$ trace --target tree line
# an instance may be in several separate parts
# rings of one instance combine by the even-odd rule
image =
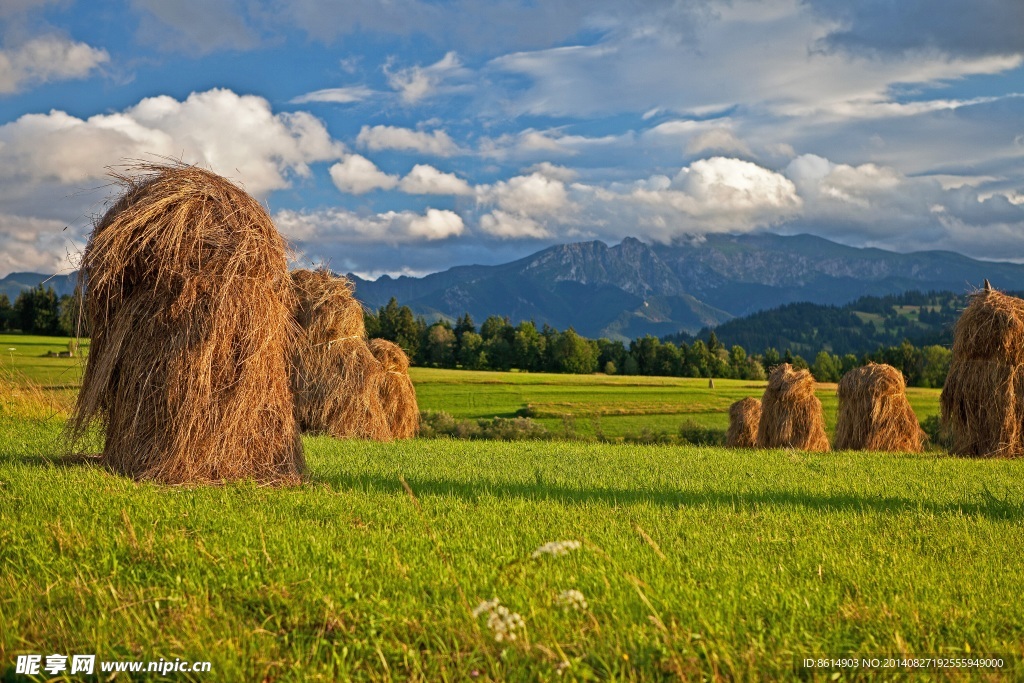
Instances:
[[[675,342],[648,335],[626,343],[603,338],[595,340],[582,337],[571,328],[562,332],[546,324],[539,328],[531,320],[512,325],[507,317],[490,316],[478,327],[468,313],[458,318],[454,325],[444,319],[430,324],[392,298],[385,307],[364,313],[368,337],[389,339],[402,347],[416,366],[506,371],[515,368],[522,371],[585,374],[600,372],[609,374],[762,380],[778,365],[786,361],[796,367],[809,369],[819,382],[834,382],[851,369],[870,362],[888,363],[901,370],[910,386],[942,387],[952,355],[947,347],[937,344],[918,346],[908,340],[857,356],[853,353],[835,354],[822,350],[809,362],[788,348],[781,352],[772,346],[751,354],[739,344],[726,347],[711,330],[705,339]],[[22,291],[12,305],[6,294],[0,294],[0,331],[20,330],[25,333],[58,336],[75,336],[79,321],[77,296],[57,296],[53,288],[40,286]]]
[[[75,334],[79,323],[78,306],[78,297],[70,295],[58,296],[52,287],[38,286],[34,288],[22,290],[12,304],[6,293],[0,293],[0,331],[20,331],[27,334],[33,334],[55,336],[87,336],[87,329]]]
[[[840,355],[820,350],[811,363],[788,349],[781,351],[769,346],[758,353],[750,353],[738,344],[725,347],[712,330],[706,339],[674,342],[649,335],[626,343],[602,338],[595,340],[582,337],[571,328],[562,332],[545,324],[539,328],[531,320],[512,325],[508,318],[489,316],[478,329],[468,313],[458,318],[454,325],[444,319],[430,324],[392,298],[387,305],[365,315],[368,336],[387,339],[401,346],[416,366],[489,370],[508,370],[515,368],[524,371],[587,374],[597,372],[612,374],[762,380],[779,364],[787,362],[796,367],[809,369],[819,382],[837,382],[846,371],[870,362],[887,363],[901,370],[910,386],[941,387],[947,374],[951,352],[942,345],[916,346],[908,340],[858,356],[852,353]]]

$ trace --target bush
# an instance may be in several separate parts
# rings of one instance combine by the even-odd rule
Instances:
[[[504,418],[500,417],[477,420],[457,420],[448,413],[441,411],[421,411],[420,436],[428,438],[442,436],[468,440],[500,440],[507,441],[531,439],[536,440],[544,440],[552,438],[552,434],[541,424],[527,417]]]
[[[681,424],[678,430],[678,438],[680,443],[685,444],[712,446],[721,446],[725,444],[726,440],[726,431],[707,427],[700,425],[691,419],[688,419]]]

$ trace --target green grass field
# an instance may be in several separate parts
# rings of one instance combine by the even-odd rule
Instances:
[[[296,489],[272,489],[246,483],[190,488],[139,484],[62,453],[63,411],[29,405],[37,394],[5,396],[0,414],[0,680],[11,676],[17,654],[96,653],[103,659],[210,659],[213,671],[190,680],[691,680],[878,679],[1019,680],[1024,677],[1024,461],[965,460],[938,454],[812,453],[560,442],[475,442],[421,439],[390,444],[305,438],[310,480]],[[750,387],[718,383],[714,391],[684,380],[418,371],[421,403],[467,417],[513,413],[525,404],[553,405],[588,414],[621,406],[665,405],[689,397],[708,415]],[[808,671],[803,658],[904,656],[1002,656],[1004,669],[993,671]],[[498,640],[485,615],[473,616],[473,608],[494,597],[523,620],[514,640]],[[554,541],[577,541],[581,546],[560,556],[532,553]],[[569,589],[581,592],[587,607],[577,610],[558,598]],[[650,419],[680,419],[680,411]]]
[[[598,429],[608,437],[620,437],[648,430],[675,434],[684,422],[722,430],[728,427],[727,409],[731,403],[746,396],[760,396],[764,389],[764,382],[716,379],[714,389],[709,389],[707,379],[657,377],[485,372],[423,368],[411,368],[421,410],[444,410],[459,419],[486,419],[496,417],[512,417],[525,411],[556,434],[562,432],[568,420],[576,434],[593,437]],[[12,372],[48,387],[76,386],[81,378],[82,359],[40,357],[50,350],[65,350],[67,339],[0,335],[0,352],[14,346],[18,350],[0,359],[0,372]],[[938,390],[911,388],[907,393],[920,420],[938,413]],[[822,384],[819,388],[828,430],[833,431],[837,406],[834,385]]]

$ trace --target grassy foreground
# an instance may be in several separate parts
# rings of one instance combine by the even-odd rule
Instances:
[[[817,454],[573,443],[422,440],[393,444],[307,439],[311,480],[300,488],[279,490],[243,484],[188,489],[138,484],[90,465],[54,458],[61,419],[7,414],[0,423],[0,678],[18,654],[95,653],[102,658],[211,660],[212,673],[193,675],[195,680],[486,680],[724,678],[771,680],[799,677],[828,680],[833,671],[807,672],[800,663],[804,657],[999,654],[1007,667],[990,678],[1009,680],[1024,678],[1024,556],[1024,462],[854,453]],[[503,640],[473,608],[494,597],[524,620],[515,640]],[[531,555],[548,542],[570,540],[582,544],[563,555]],[[560,593],[579,590],[587,607],[562,604]],[[981,676],[962,670],[946,673],[956,681]]]

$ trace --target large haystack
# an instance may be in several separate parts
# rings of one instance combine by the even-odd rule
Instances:
[[[921,452],[925,436],[905,394],[906,385],[902,372],[889,365],[872,363],[865,366],[851,370],[844,375],[839,383],[837,392],[839,402],[834,447],[838,450],[865,450],[895,452]]]
[[[755,448],[758,444],[757,439],[762,408],[760,399],[748,397],[732,403],[729,410],[729,425],[726,436],[726,445],[730,447],[747,448]]]
[[[96,225],[82,259],[81,274],[85,283],[85,311],[93,338],[81,389],[69,428],[73,439],[83,436],[91,423],[98,420],[105,434],[104,459],[111,468],[136,477],[168,483],[194,483],[246,478],[275,483],[297,482],[304,467],[301,442],[294,421],[286,352],[293,329],[285,242],[260,204],[228,180],[194,166],[138,166],[136,177],[116,176],[125,192]]]
[[[758,430],[758,446],[765,448],[787,447],[813,451],[829,451],[829,444],[825,429],[821,402],[815,395],[815,381],[808,370],[794,370],[790,364],[785,363],[776,367],[772,372],[761,402],[762,407]]]
[[[393,437],[382,400],[386,376],[384,368],[367,346],[361,305],[352,297],[352,285],[346,278],[335,276],[325,270],[299,270],[292,273],[293,289],[296,299],[294,316],[301,329],[292,352],[292,385],[295,396],[295,414],[302,430],[329,434],[336,437],[353,437],[386,441]]]
[[[950,451],[956,454],[978,457],[1020,457],[1024,452],[1024,301],[1001,293],[987,287],[975,295],[955,326],[951,365],[940,399],[942,424],[951,437]]]
[[[381,364],[385,372],[381,388],[382,405],[393,437],[399,439],[414,438],[418,432],[420,416],[414,387],[408,374],[409,361],[404,351],[397,345],[384,339],[374,339],[369,341],[369,349]]]

